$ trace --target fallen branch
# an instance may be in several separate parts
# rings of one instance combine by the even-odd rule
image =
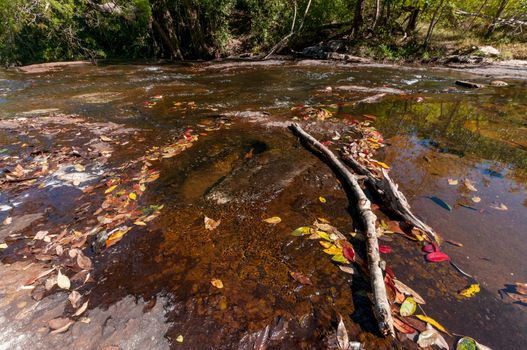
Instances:
[[[364,166],[357,161],[350,155],[343,155],[342,157],[343,161],[347,164],[358,174],[365,176],[368,183],[382,199],[384,204],[392,211],[411,224],[423,231],[432,239],[432,238],[439,244],[441,240],[438,234],[431,228],[413,214],[410,206],[404,194],[398,190],[398,185],[391,179],[386,170],[382,169],[383,177],[381,178],[376,177]]]
[[[387,294],[382,269],[377,238],[376,223],[377,218],[371,209],[371,204],[359,184],[355,175],[351,173],[345,165],[330,150],[309,134],[302,129],[298,124],[294,123],[289,127],[297,136],[314,150],[320,153],[334,168],[342,177],[347,185],[351,190],[356,201],[358,212],[363,224],[367,239],[367,251],[368,265],[373,293],[374,299],[374,313],[377,320],[379,329],[382,334],[386,336],[388,335],[395,336],[390,305],[387,298]]]

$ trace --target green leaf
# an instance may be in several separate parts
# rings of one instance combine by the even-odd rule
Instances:
[[[310,227],[300,227],[296,229],[291,233],[294,236],[301,236],[306,235],[310,233]]]
[[[341,254],[336,254],[338,255],[334,255],[332,258],[333,261],[345,264],[349,264],[349,261]]]
[[[462,337],[458,342],[456,348],[456,350],[476,350],[476,344],[475,340],[469,337]]]
[[[401,316],[406,316],[404,317],[411,316],[416,311],[416,307],[417,307],[415,300],[411,297],[407,297],[402,303],[400,308],[400,312]]]

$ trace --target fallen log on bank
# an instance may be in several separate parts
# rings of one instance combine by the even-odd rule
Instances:
[[[371,209],[371,204],[358,182],[356,175],[352,174],[344,164],[330,150],[309,134],[302,129],[298,124],[294,123],[290,125],[290,129],[313,150],[323,156],[326,161],[330,163],[343,179],[352,192],[355,199],[359,215],[361,219],[366,235],[368,265],[373,293],[374,299],[374,313],[377,320],[379,329],[382,334],[386,336],[390,335],[395,337],[393,322],[390,305],[388,301],[379,251],[379,247],[377,238],[376,223],[377,218]]]
[[[361,164],[350,155],[343,155],[342,158],[344,162],[352,168],[355,173],[366,177],[366,181],[381,198],[384,205],[407,222],[418,228],[427,234],[429,238],[434,239],[439,245],[441,242],[441,238],[433,229],[414,215],[406,198],[402,192],[398,190],[398,186],[389,176],[386,170],[382,169],[382,178],[375,177],[366,167]]]

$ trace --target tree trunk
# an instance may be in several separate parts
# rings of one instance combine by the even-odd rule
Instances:
[[[420,14],[421,9],[418,7],[412,9],[409,19],[406,29],[406,30],[407,33],[411,33],[415,31],[417,27],[419,12]]]
[[[380,0],[376,0],[375,5],[375,14],[374,21],[372,25],[371,30],[374,31],[379,20],[381,12],[381,9]]]
[[[481,13],[486,5],[488,1],[489,0],[484,0],[482,4],[476,13],[476,14],[472,19],[470,23],[467,28],[467,31],[470,31],[474,25],[476,19]]]
[[[497,22],[505,8],[508,3],[508,0],[501,0],[495,15],[492,21],[489,26],[485,35],[486,38],[490,38],[494,31],[496,27]]]
[[[427,47],[431,39],[433,31],[436,25],[440,18],[440,14],[441,14],[443,9],[443,5],[445,0],[441,0],[434,12],[430,23],[424,43],[424,46]]]
[[[364,1],[366,0],[357,0],[355,8],[353,24],[353,29],[352,34],[354,38],[358,38],[360,35],[361,30],[363,23],[363,17]]]

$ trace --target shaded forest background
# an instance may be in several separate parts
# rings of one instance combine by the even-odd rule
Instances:
[[[527,21],[527,0],[273,0],[0,0],[0,62],[5,65],[84,59],[136,59],[153,58],[176,59],[208,59],[240,54],[265,56],[268,52],[287,53],[294,52],[323,41],[339,40],[346,43],[337,50],[379,59],[431,59],[452,51],[476,45],[489,44],[502,46],[510,58],[527,58],[525,25]]]

